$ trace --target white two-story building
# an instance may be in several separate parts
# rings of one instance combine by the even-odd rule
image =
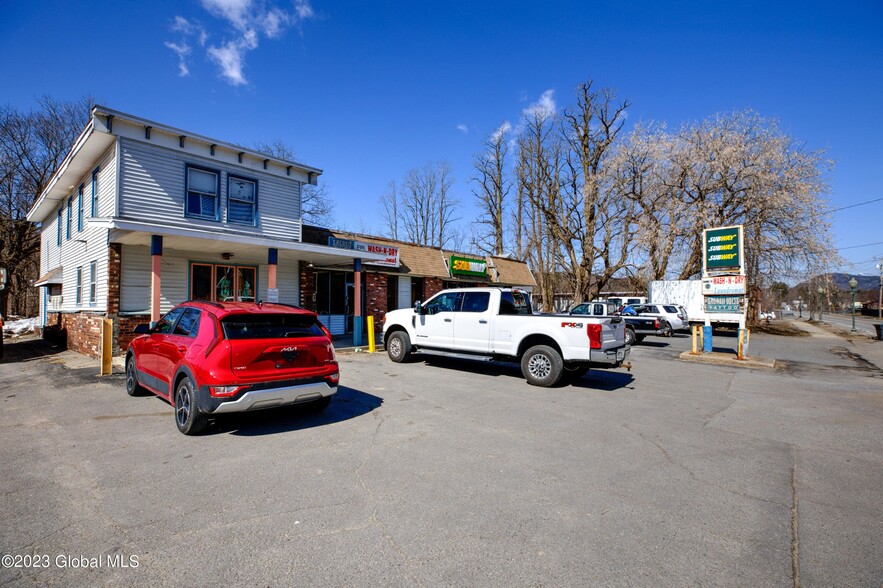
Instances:
[[[381,260],[384,256],[302,242],[301,187],[316,182],[322,170],[105,108],[96,106],[86,127],[28,214],[28,220],[41,225],[41,319],[44,328],[66,335],[68,347],[89,354],[98,355],[102,318],[113,319],[114,352],[125,351],[134,325],[154,320],[184,300],[263,301],[300,304],[299,269],[301,264],[360,267],[361,261]]]

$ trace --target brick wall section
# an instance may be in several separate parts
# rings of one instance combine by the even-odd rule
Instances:
[[[363,272],[363,277],[365,281],[365,308],[366,316],[370,315],[374,317],[374,325],[377,332],[382,331],[382,322],[386,312],[387,303],[388,277],[386,274]]]
[[[112,317],[119,313],[120,303],[121,277],[121,244],[117,243],[113,243],[108,246],[108,266],[107,311],[108,316]]]
[[[313,268],[309,267],[301,261],[300,266],[300,301],[299,305],[303,308],[315,311],[317,306],[315,301],[316,287],[315,272]]]
[[[441,278],[427,277],[424,281],[424,301],[428,299],[444,289],[444,283]]]
[[[96,314],[76,313],[62,313],[60,316],[62,329],[67,332],[67,348],[96,358],[100,357],[101,331],[101,324],[104,316]]]
[[[120,316],[114,317],[113,354],[118,355],[125,354],[131,341],[138,335],[133,333],[134,328],[139,324],[149,324],[150,320],[150,315],[137,315],[133,316]]]

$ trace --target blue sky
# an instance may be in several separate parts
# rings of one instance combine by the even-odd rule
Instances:
[[[155,0],[150,2],[14,0],[6,5],[0,28],[2,103],[24,109],[32,108],[38,95],[69,101],[91,93],[105,106],[245,146],[277,138],[292,146],[299,161],[325,169],[324,179],[336,204],[335,224],[341,228],[382,230],[378,199],[390,181],[430,161],[446,160],[452,165],[464,221],[476,214],[471,193],[472,157],[485,137],[506,120],[516,123],[521,111],[545,94],[562,107],[570,103],[576,83],[590,78],[630,100],[629,122],[664,121],[670,128],[717,113],[750,108],[779,121],[783,130],[812,149],[825,149],[836,166],[829,176],[831,209],[883,198],[879,180],[883,158],[883,2],[852,2],[637,2],[355,2],[312,0]],[[873,274],[883,252],[883,237],[883,200],[833,213],[833,240],[849,263],[840,270]]]

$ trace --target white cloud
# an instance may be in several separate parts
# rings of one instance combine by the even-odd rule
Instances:
[[[191,52],[191,48],[186,42],[178,43],[166,42],[165,46],[173,51],[179,57],[179,76],[184,77],[189,76],[189,69],[187,63],[187,58]]]
[[[469,133],[469,129],[467,125],[462,123],[456,125],[457,130],[461,132],[463,134],[467,134]]]
[[[525,118],[539,118],[544,120],[553,117],[557,112],[557,106],[554,97],[554,89],[549,89],[544,92],[537,101],[525,108],[522,113]]]
[[[491,137],[493,141],[497,141],[512,129],[512,125],[507,121],[505,121],[492,133]]]
[[[222,40],[207,46],[209,34],[199,22],[192,22],[180,16],[176,16],[169,30],[180,35],[179,41],[164,43],[179,57],[179,72],[183,77],[189,74],[188,60],[193,53],[187,39],[195,38],[201,47],[205,48],[208,58],[219,67],[223,79],[235,86],[249,84],[245,75],[246,59],[248,53],[257,49],[262,38],[277,39],[283,36],[287,29],[316,16],[309,0],[293,0],[290,10],[275,5],[276,0],[201,0],[202,7],[213,17],[226,26],[226,32],[218,35]]]

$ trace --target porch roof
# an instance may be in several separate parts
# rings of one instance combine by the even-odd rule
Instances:
[[[113,218],[105,219],[89,219],[92,223],[111,230],[110,242],[132,245],[150,246],[151,235],[159,235],[163,237],[163,248],[204,253],[224,253],[265,255],[269,248],[276,248],[281,253],[288,252],[298,259],[318,265],[331,265],[352,263],[356,258],[366,261],[383,261],[386,255],[342,249],[315,244],[292,241],[283,241],[248,235],[232,235],[194,228],[170,227],[151,223]]]

